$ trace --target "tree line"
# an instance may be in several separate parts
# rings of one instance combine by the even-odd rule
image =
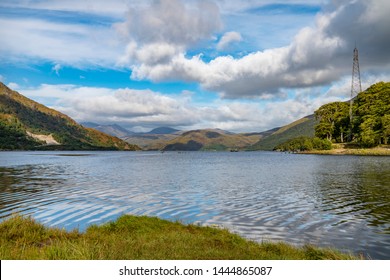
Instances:
[[[334,102],[323,105],[319,109],[315,111],[315,116],[319,122],[315,129],[315,136],[327,140],[338,143],[342,143],[347,142],[356,144],[363,147],[373,147],[382,144],[386,145],[390,143],[390,82],[380,82],[371,86],[366,90],[358,94],[352,101],[352,107],[349,102]]]

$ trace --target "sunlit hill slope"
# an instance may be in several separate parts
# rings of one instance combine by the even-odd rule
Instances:
[[[0,149],[7,150],[21,149],[68,150],[139,150],[138,146],[130,144],[118,138],[106,134],[90,128],[85,128],[66,115],[45,106],[25,97],[17,92],[10,89],[2,83],[0,83]]]

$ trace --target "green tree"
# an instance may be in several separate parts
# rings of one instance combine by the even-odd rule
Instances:
[[[322,138],[326,138],[331,141],[333,139],[337,142],[344,142],[344,133],[348,130],[349,124],[349,104],[344,102],[333,102],[324,105],[315,111],[315,117],[319,120],[319,124],[315,128],[315,136]]]
[[[320,123],[315,127],[315,135],[322,139],[326,139],[338,142],[344,142],[346,132],[352,132],[354,141],[363,146],[368,147],[372,147],[381,144],[388,144],[390,140],[390,83],[379,82],[371,86],[366,90],[358,94],[353,103],[353,122],[350,126],[349,111],[349,104],[342,102],[335,102],[323,105],[315,113],[316,117]]]
[[[354,125],[354,129],[358,136],[357,139],[363,146],[371,147],[380,144],[387,144],[389,139],[390,131],[390,83],[380,82],[371,86],[366,90],[358,95],[354,103],[354,112],[355,118]]]
[[[332,148],[332,144],[329,140],[316,138],[318,137],[313,138],[302,136],[303,137],[299,137],[291,139],[285,142],[278,145],[274,148],[274,150],[283,151],[290,151],[295,152],[300,151],[321,150],[329,150]]]
[[[382,126],[382,134],[381,136],[383,141],[384,142],[382,143],[387,145],[390,141],[390,114],[385,114],[387,115],[382,116],[381,120]]]
[[[380,135],[376,127],[378,127],[378,123],[376,118],[367,118],[364,122],[360,124],[360,141],[363,146],[367,147],[371,147],[375,146],[380,143]]]

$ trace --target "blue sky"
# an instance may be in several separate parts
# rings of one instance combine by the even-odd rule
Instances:
[[[161,126],[169,126],[184,130],[199,128],[218,128],[238,132],[262,131],[288,123],[311,113],[321,105],[331,101],[347,100],[350,94],[352,54],[355,43],[359,49],[363,88],[381,80],[390,81],[390,32],[389,1],[381,0],[328,1],[324,0],[299,1],[241,0],[235,1],[223,0],[163,0],[145,1],[123,0],[106,1],[46,0],[17,1],[3,0],[0,4],[0,81],[32,99],[65,113],[80,122],[115,123],[136,131],[146,131]]]

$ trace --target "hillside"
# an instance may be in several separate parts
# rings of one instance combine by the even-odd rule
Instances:
[[[342,102],[334,102],[325,104],[315,111],[316,116],[320,123],[315,127],[315,133],[317,137],[329,140],[336,143],[340,143],[349,142],[363,148],[371,148],[382,144],[387,145],[390,141],[390,82],[379,82],[372,85],[364,91],[360,92],[356,97],[353,102],[352,110],[350,111],[350,105]],[[352,123],[351,121],[350,112],[352,113]]]
[[[148,134],[175,134],[175,133],[179,132],[179,130],[168,127],[159,127],[157,128],[156,128],[147,133]]]
[[[246,135],[244,134],[235,134],[221,130],[217,129],[205,129],[201,130],[196,130],[188,131],[183,133],[179,136],[166,143],[166,144],[163,150],[168,151],[173,151],[177,150],[186,151],[196,151],[201,150],[220,151],[224,151],[234,149],[243,149],[248,146],[252,145],[260,139],[261,135],[256,133]]]
[[[294,122],[280,128],[269,135],[261,138],[258,142],[251,146],[248,150],[273,150],[275,146],[297,137],[305,136],[310,137],[314,137],[314,128],[317,123],[314,115],[309,115]]]
[[[380,145],[388,145],[390,142],[390,82],[380,82],[372,85],[364,91],[360,92],[353,100],[352,113],[354,122],[350,123],[350,101],[344,102],[333,102],[325,104],[315,111],[315,114],[310,115],[281,128],[270,135],[262,138],[255,144],[248,149],[251,150],[272,150],[275,148],[282,150],[289,146],[295,146],[301,142],[308,141],[307,137],[312,138],[315,136],[320,138],[312,140],[319,143],[311,143],[315,146],[322,143],[317,141],[327,139],[331,143],[344,143],[348,142],[349,146],[353,146],[359,148],[371,148]]]
[[[84,127],[91,128],[102,132],[106,134],[120,138],[126,137],[126,136],[134,134],[134,132],[128,130],[116,124],[107,125],[103,125],[89,122],[85,122],[80,124],[84,126]]]
[[[0,82],[0,149],[5,149],[9,150],[18,149],[40,149],[73,150],[135,150],[140,149],[136,146],[125,142],[118,138],[110,136],[106,134],[91,128],[85,128],[66,115],[45,106],[25,97],[17,92],[10,89]]]
[[[132,143],[140,147],[144,150],[162,150],[168,142],[177,137],[181,134],[179,132],[175,134],[153,134],[147,133],[143,134],[139,133],[120,138],[129,143]]]

